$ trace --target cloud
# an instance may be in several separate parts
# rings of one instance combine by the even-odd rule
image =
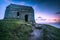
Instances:
[[[26,3],[25,2],[21,2],[18,4],[22,5],[26,5]]]
[[[36,9],[37,7],[37,5],[34,5],[33,8]]]
[[[3,0],[6,2],[11,2],[11,0]]]
[[[25,2],[22,1],[16,2],[12,0],[3,0],[7,3],[10,3],[22,5],[25,5]]]
[[[26,5],[26,3],[22,1],[23,2],[14,3],[16,2],[10,2],[13,4],[24,5]]]

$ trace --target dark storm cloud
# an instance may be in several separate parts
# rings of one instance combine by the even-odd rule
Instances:
[[[10,1],[18,2],[25,1],[23,2],[28,2],[39,3],[47,2],[56,3],[60,3],[60,0],[12,0]]]
[[[42,3],[43,5],[47,4],[51,6],[54,6],[55,5],[59,7],[60,7],[60,0],[11,0],[11,1],[16,3],[21,2],[22,2],[22,1],[27,3],[28,4],[35,5],[36,4],[40,6],[41,6]]]

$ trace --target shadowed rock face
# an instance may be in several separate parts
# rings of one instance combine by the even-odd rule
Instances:
[[[60,30],[56,28],[53,26],[46,24],[41,24],[37,25],[34,25],[33,28],[33,33],[32,31],[30,38],[29,36],[29,40],[60,40],[60,33],[59,35],[60,31]]]
[[[30,37],[29,40],[42,40],[43,38],[43,30],[35,29],[36,30],[32,30],[34,31],[32,32]]]
[[[29,40],[43,40],[43,29],[42,28],[35,25],[32,27],[33,31],[30,35]]]
[[[13,4],[9,4],[11,5],[8,5],[5,12],[5,16],[4,19],[18,19],[23,20],[27,22],[31,22],[32,21],[33,23],[34,19],[34,12],[33,8],[29,6],[19,5]]]

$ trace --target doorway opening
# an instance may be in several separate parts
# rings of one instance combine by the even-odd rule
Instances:
[[[19,12],[17,12],[17,18],[19,18]]]
[[[28,15],[25,15],[25,21],[28,22]]]

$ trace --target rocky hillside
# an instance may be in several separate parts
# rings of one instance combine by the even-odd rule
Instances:
[[[53,26],[46,24],[40,24],[40,27],[42,27],[43,33],[43,40],[60,40],[60,29],[56,28]]]
[[[58,29],[53,26],[46,24],[35,24],[35,25],[28,22],[22,21],[24,20],[20,20],[14,19],[15,20],[11,19],[6,19],[4,20],[0,20],[0,40],[60,40],[60,29]]]

